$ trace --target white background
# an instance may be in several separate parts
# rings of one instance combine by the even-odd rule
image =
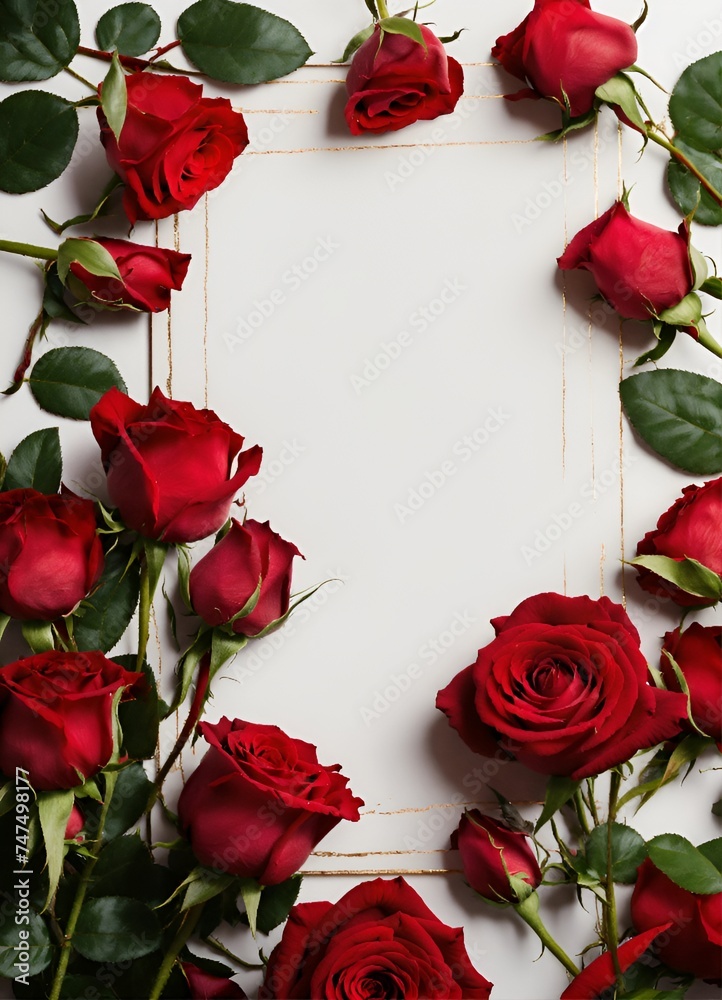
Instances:
[[[635,440],[619,411],[617,385],[651,337],[641,326],[621,327],[611,312],[601,324],[590,323],[591,279],[575,273],[562,279],[554,264],[567,239],[612,204],[622,182],[633,186],[632,212],[667,229],[679,226],[678,212],[665,194],[663,151],[651,147],[640,160],[637,135],[619,135],[615,118],[606,110],[595,128],[555,145],[532,141],[557,123],[553,109],[499,99],[517,85],[490,63],[489,47],[528,13],[527,0],[496,5],[444,0],[425,14],[441,35],[468,28],[449,51],[465,65],[466,91],[454,115],[383,136],[351,138],[343,120],[345,68],[328,65],[368,19],[361,0],[274,1],[266,6],[296,22],[315,51],[310,65],[285,80],[255,88],[207,87],[207,94],[227,96],[246,113],[252,143],[224,184],[191,212],[157,225],[158,241],[194,255],[183,292],[174,294],[171,317],[99,317],[87,330],[52,326],[48,346],[82,343],[114,356],[135,399],[146,399],[151,385],[212,409],[265,452],[262,475],[246,489],[249,516],[265,520],[304,551],[294,589],[335,577],[282,632],[250,647],[217,681],[209,713],[271,723],[318,746],[321,762],[339,761],[366,806],[360,823],[339,826],[309,861],[301,899],[337,899],[365,874],[403,872],[444,922],[465,927],[468,951],[500,1000],[549,1000],[565,987],[565,972],[533,940],[508,914],[486,907],[465,885],[448,840],[466,803],[494,801],[487,790],[469,800],[474,769],[486,763],[468,751],[434,707],[435,695],[493,636],[488,621],[540,590],[625,599],[652,663],[659,656],[659,637],[676,624],[673,613],[646,599],[621,561],[691,479],[663,464]],[[0,236],[54,246],[38,208],[59,219],[89,208],[109,176],[92,111],[84,111],[80,144],[67,173],[39,194],[0,199]],[[686,64],[722,46],[722,12],[716,0],[654,0],[641,33],[639,62],[669,88]],[[41,426],[60,424],[67,485],[98,490],[101,463],[88,426],[42,415],[25,391],[1,402],[0,450],[7,455],[24,435]],[[683,787],[666,790],[632,822],[644,835],[674,830],[699,843],[721,833],[709,809],[722,791],[711,755]],[[40,282],[30,261],[4,256],[0,276],[7,380],[35,311]],[[578,909],[573,892],[549,893],[549,923],[572,954],[594,938],[594,919]],[[513,765],[493,766],[483,776],[533,814],[544,780]],[[681,335],[664,364],[722,377],[722,364]],[[401,509],[443,465],[443,484],[412,514]],[[151,654],[168,682],[176,656],[163,634]],[[635,0],[607,0],[596,8],[631,22],[639,12]],[[721,260],[718,232],[695,228],[694,244]],[[178,4],[159,0],[164,42],[171,41]],[[81,85],[63,75],[40,86],[76,99]],[[91,44],[98,4],[83,0],[84,44]],[[95,81],[105,72],[101,64],[83,58],[75,65]],[[227,936],[230,946],[252,959],[252,944],[240,934]],[[132,239],[155,243],[155,224],[139,223]],[[665,99],[643,80],[645,96],[662,115]],[[97,226],[100,234],[124,234],[119,216]],[[456,297],[440,311],[437,300],[446,286]],[[718,991],[703,984],[689,995],[712,998]],[[404,330],[412,336],[403,350],[393,346]],[[424,329],[422,307],[438,313]],[[708,323],[722,339],[719,314]]]

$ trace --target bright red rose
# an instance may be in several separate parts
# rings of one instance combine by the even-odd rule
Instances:
[[[17,489],[0,493],[0,611],[16,619],[50,621],[70,614],[95,586],[101,574],[104,560],[102,546],[96,530],[95,503],[66,491],[61,494],[45,495],[31,489]]]
[[[668,651],[682,671],[689,690],[692,717],[697,727],[722,745],[722,626],[703,626],[697,623],[693,623],[682,631],[678,628],[665,634],[660,666],[666,686],[672,690],[681,690],[668,656],[664,655],[664,650]]]
[[[120,280],[92,274],[76,261],[69,266],[74,279],[70,278],[70,288],[76,298],[100,305],[104,308],[132,308],[153,313],[165,310],[170,306],[171,290],[181,290],[192,255],[158,247],[139,245],[128,241],[97,237],[91,240],[105,248],[116,263],[121,276]]]
[[[515,94],[505,95],[509,100],[548,98],[565,107],[568,100],[570,114],[574,117],[585,114],[593,107],[596,90],[623,69],[635,63],[638,50],[636,37],[631,27],[622,21],[592,11],[588,0],[536,0],[533,11],[510,33],[497,39],[491,53],[511,75],[531,84]]]
[[[569,985],[562,994],[560,1000],[596,1000],[601,997],[608,997],[608,992],[616,985],[616,975],[611,953],[605,952],[590,963]],[[617,951],[620,969],[624,973],[654,944],[655,940],[665,933],[673,924],[665,923],[636,936],[622,944]]]
[[[238,984],[227,978],[220,977],[207,972],[188,962],[183,962],[182,967],[190,989],[191,1000],[247,1000],[246,995]]]
[[[244,440],[210,410],[198,410],[190,403],[169,399],[156,387],[147,405],[137,403],[114,387],[91,410],[90,419],[92,431],[101,448],[110,494],[127,526],[143,535],[169,543],[191,542],[206,537],[220,528],[227,519],[233,496],[260,467],[262,451],[257,445],[239,454]]]
[[[683,222],[677,233],[668,231],[634,218],[621,201],[617,201],[607,212],[576,234],[557,263],[562,270],[584,269],[591,272],[602,295],[621,316],[630,319],[647,320],[679,304],[693,288],[694,282],[686,226]]]
[[[671,927],[657,942],[656,950],[660,960],[676,971],[689,973],[701,979],[722,981],[722,894],[698,895],[681,888],[655,867],[651,860],[647,858],[640,867],[631,902],[632,921],[637,931],[643,931],[665,922],[671,923]]]
[[[99,652],[72,653],[50,651],[28,657],[0,668],[0,772],[13,777],[18,767],[29,773],[28,782],[37,790],[71,789],[92,777],[108,763],[113,750],[113,698],[123,688],[127,697],[135,685],[143,684],[143,675],[125,670]]]
[[[527,837],[522,833],[514,830],[475,809],[464,813],[457,831],[452,837],[452,843],[460,852],[464,875],[471,888],[490,901],[515,903],[520,900],[509,880],[509,876],[519,876],[535,889],[541,884],[542,876],[536,856]]]
[[[640,649],[640,636],[622,607],[605,598],[569,597],[547,592],[523,601],[510,615],[491,620],[498,636],[479,652],[476,662],[461,672],[437,697],[437,705],[471,749],[488,757],[505,753],[535,771],[578,779],[596,775],[632,757],[638,750],[649,748],[678,734],[686,717],[686,698],[679,693],[661,690],[650,684],[649,669]]]
[[[472,965],[464,945],[462,929],[444,925],[405,880],[399,877],[392,880],[377,879],[355,886],[334,905],[328,902],[305,903],[294,907],[284,928],[282,939],[271,954],[259,998],[275,1000],[335,997],[399,997],[447,1000],[488,1000],[492,986]]]
[[[656,528],[648,532],[637,545],[637,555],[661,555],[680,561],[686,558],[694,559],[718,574],[722,574],[722,476],[701,486],[691,485],[683,489],[682,494],[667,511],[660,516]],[[703,598],[687,593],[643,567],[637,567],[638,581],[641,587],[648,592],[671,599],[683,607],[691,607],[715,604],[714,600]]]
[[[229,532],[198,563],[191,572],[189,583],[191,602],[194,609],[207,624],[215,626],[229,622],[247,603],[256,591],[260,580],[261,588],[257,603],[251,613],[234,621],[232,627],[235,633],[248,636],[254,636],[284,616],[289,608],[292,559],[301,554],[294,544],[286,541],[271,529],[269,524],[248,520],[242,524],[233,518]]]
[[[283,882],[300,868],[314,848],[342,819],[358,821],[361,802],[347,787],[348,779],[339,774],[340,765],[324,766],[318,762],[315,746],[287,736],[278,727],[222,718],[217,724],[200,723],[199,730],[211,747],[183,788],[179,802],[179,817],[200,864],[242,877],[253,877],[266,886]]]
[[[453,111],[463,91],[463,70],[458,62],[447,55],[442,43],[428,27],[419,25],[427,48],[405,35],[385,32],[380,47],[378,26],[353,56],[346,83],[349,98],[344,113],[351,132],[355,135],[370,133],[378,134],[398,130],[419,120],[430,120]]]
[[[102,110],[98,109],[101,137],[110,166],[124,182],[123,206],[132,225],[138,219],[159,219],[193,207],[205,193],[217,187],[232,169],[234,159],[248,146],[248,135],[243,115],[233,109],[228,98],[202,98],[202,86],[185,77],[141,72],[126,77],[128,103],[126,117],[118,141],[108,125]]]

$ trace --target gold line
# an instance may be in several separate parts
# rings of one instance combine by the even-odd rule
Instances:
[[[261,85],[294,85],[317,84],[328,84],[332,83],[337,84],[342,84],[346,82],[346,78],[330,78],[325,80],[313,79],[308,80],[284,79],[267,81],[263,81]]]
[[[207,192],[204,197],[204,265],[203,288],[204,315],[203,330],[203,356],[204,378],[204,406],[208,409],[209,381],[208,352],[208,330],[209,308],[208,283],[209,277],[209,254],[210,250],[209,235],[209,200]]]
[[[326,877],[331,876],[386,876],[409,875],[436,875],[463,874],[462,869],[446,868],[438,869],[383,869],[309,870],[302,869],[299,874],[305,877],[316,876]]]
[[[246,150],[244,156],[261,155],[288,155],[300,153],[323,152],[340,152],[351,151],[355,152],[390,149],[413,149],[424,143],[399,143],[373,146],[312,147],[293,149]],[[499,145],[518,145],[535,143],[537,139],[513,139],[492,141],[478,140],[448,142],[433,144],[435,148],[452,147],[481,147]]]
[[[341,64],[337,62],[326,62],[314,63],[308,62],[298,69],[317,68],[331,68],[336,69],[346,64]],[[497,62],[462,62],[461,66],[496,66],[500,64]]]
[[[482,100],[501,99],[506,96],[503,94],[471,95],[468,95],[464,94],[466,95],[462,95],[461,99],[468,100]]]
[[[362,812],[364,816],[372,814],[386,816],[393,816],[414,813],[421,813],[439,809],[455,809],[468,806],[477,806],[483,804],[488,804],[493,800],[475,800],[451,803],[436,803],[421,807],[409,807],[397,810],[389,811],[382,811],[370,810]],[[540,800],[524,800],[520,801],[516,801],[512,804],[519,806],[525,806],[538,805],[542,804]]]
[[[382,850],[363,852],[350,852],[318,851],[312,852],[312,856],[329,858],[333,857],[346,858],[378,856],[398,856],[438,854],[445,854],[452,853],[451,850],[442,849],[430,850],[409,850]]]
[[[624,517],[624,473],[623,469],[624,435],[623,410],[620,396],[619,407],[619,458],[620,508],[620,528],[621,572],[622,605],[626,608],[626,590],[625,540]],[[619,327],[619,377],[620,383],[624,377],[624,356],[622,334],[622,322],[620,318]]]
[[[239,106],[234,106],[232,110],[245,114],[289,114],[312,115],[320,113],[317,109],[294,109],[272,108],[261,109],[255,108],[250,108]]]

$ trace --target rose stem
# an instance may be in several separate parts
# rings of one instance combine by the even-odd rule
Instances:
[[[68,920],[66,927],[58,965],[49,998],[49,1000],[59,1000],[64,977],[67,969],[72,949],[72,937],[77,924],[91,879],[102,845],[102,835],[112,798],[117,776],[116,772],[106,772],[105,777],[106,786],[103,804],[99,819],[96,837],[92,847],[91,856],[87,861],[80,878],[78,888]]]
[[[377,0],[377,5],[379,14],[381,19],[384,19],[389,17],[388,9],[386,4],[386,0]]]
[[[200,716],[205,696],[208,688],[210,672],[210,655],[205,655],[200,663],[195,693],[188,716],[173,748],[157,775],[151,797],[150,806],[155,801],[170,770],[193,732]]]
[[[717,204],[722,206],[722,193],[720,193],[694,164],[681,150],[655,131],[654,127],[647,127],[646,134],[649,139],[662,147],[669,152],[672,157],[676,159],[695,176],[702,186]]]
[[[232,952],[219,940],[210,935],[203,939],[204,943],[240,966],[244,969],[249,970],[261,970],[266,967],[263,963],[257,964],[251,963],[244,960]]]
[[[0,239],[0,251],[12,253],[30,257],[52,261],[56,260],[58,256],[58,251],[50,248],[37,246],[25,243]]]
[[[539,938],[542,943],[574,977],[579,975],[580,971],[576,964],[566,953],[548,931],[539,914],[539,898],[537,892],[532,892],[525,900],[514,906],[515,910]]]
[[[591,815],[595,826],[599,825],[599,817],[596,804],[594,790],[594,778],[586,779],[587,791],[587,799]]]
[[[119,60],[122,66],[133,71],[141,71],[149,68],[168,70],[174,72],[181,72],[185,75],[201,75],[195,71],[180,70],[163,63],[158,64],[154,61],[168,51],[180,45],[178,40],[158,49],[150,59],[143,59],[119,55]],[[76,53],[109,62],[112,61],[113,56],[112,52],[90,48],[85,46],[79,46]]]
[[[38,334],[42,328],[44,312],[41,308],[41,311],[31,326],[27,337],[25,343],[21,360],[14,373],[10,388],[4,392],[9,395],[14,393],[21,385],[27,370],[30,365],[32,358],[32,350]]]
[[[98,95],[98,87],[90,81],[78,73],[69,66],[63,67],[68,74],[83,84],[96,96]]]
[[[607,823],[607,868],[605,882],[606,904],[605,902],[606,945],[611,956],[618,988],[622,987],[622,971],[619,963],[618,950],[617,912],[613,873],[613,825],[616,819],[618,807],[618,798],[621,782],[621,776],[619,772],[612,770],[609,797],[609,805]]]
[[[583,832],[588,837],[591,831],[586,813],[585,803],[580,790],[578,788],[574,795],[574,802],[576,814]]]
[[[150,632],[150,620],[152,597],[150,590],[150,573],[147,558],[144,552],[141,559],[139,606],[139,642],[136,663],[136,670],[140,671],[144,663]]]
[[[177,932],[162,963],[154,984],[149,994],[148,1000],[159,1000],[177,959],[179,953],[191,935],[197,924],[202,912],[204,903],[199,903],[189,909],[185,914]]]
[[[697,337],[692,337],[699,343],[717,357],[722,357],[722,347],[711,335],[708,330],[702,329],[697,332]]]

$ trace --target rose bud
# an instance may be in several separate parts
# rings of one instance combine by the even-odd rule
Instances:
[[[656,528],[648,532],[637,545],[637,555],[662,555],[680,562],[686,558],[696,560],[718,575],[722,574],[722,476],[701,486],[691,485],[683,489],[682,494],[667,511],[660,516]],[[638,582],[643,589],[658,596],[670,598],[681,607],[695,607],[715,604],[715,598],[707,599],[687,592],[644,567],[637,566]]]
[[[665,634],[660,665],[662,675],[667,687],[673,690],[682,690],[672,665],[665,652],[670,654],[682,672],[689,691],[691,714],[695,725],[703,732],[717,741],[722,750],[722,626],[703,626],[697,623],[693,623],[683,630],[679,628]]]
[[[78,837],[85,824],[85,817],[75,802],[71,808],[71,812],[67,822],[64,837],[65,840],[75,840],[77,837],[79,841],[83,838]]]
[[[132,225],[139,219],[160,219],[193,207],[205,193],[217,187],[229,173],[235,159],[248,146],[248,135],[243,115],[233,109],[228,98],[203,98],[203,87],[182,76],[137,72],[126,77],[127,111],[119,139],[115,137],[102,111],[98,108],[101,137],[109,164],[124,183],[123,206]]]
[[[104,308],[115,309],[130,308],[153,313],[169,309],[171,290],[181,290],[192,255],[157,247],[139,245],[127,241],[94,237],[90,242],[97,243],[107,251],[115,262],[120,273],[120,280],[92,274],[77,261],[71,263],[68,284],[76,298]]]
[[[632,922],[636,930],[642,932],[664,923],[671,923],[671,929],[657,940],[656,949],[659,959],[675,971],[691,974],[701,979],[722,981],[722,893],[706,895],[696,894],[680,887],[658,869],[649,858],[640,866],[631,901]]]
[[[15,489],[0,494],[0,611],[15,619],[51,621],[70,614],[95,586],[101,574],[104,560],[102,545],[97,534],[95,506],[91,500],[80,498],[66,490],[62,494],[44,495],[32,489]]]
[[[259,996],[263,1000],[275,1000],[341,997],[402,997],[434,1000],[488,1000],[492,986],[472,965],[464,944],[463,929],[446,926],[402,877],[389,880],[377,879],[356,885],[334,905],[329,902],[304,903],[294,906],[284,927],[281,940],[271,954]]]
[[[463,91],[463,70],[458,62],[447,55],[442,43],[428,27],[418,24],[426,46],[402,34],[384,33],[380,42],[380,27],[376,27],[373,33],[359,48],[355,54],[348,72],[346,86],[349,97],[345,110],[345,117],[352,134],[381,133],[398,130],[419,120],[430,120],[453,111]]]
[[[678,232],[666,231],[631,216],[622,201],[617,201],[607,212],[576,234],[557,263],[562,270],[584,269],[591,272],[602,295],[622,317],[644,321],[656,317],[679,304],[693,290],[694,282],[686,224],[682,223]]]
[[[263,451],[257,446],[240,453],[244,440],[210,410],[198,410],[190,403],[169,399],[156,387],[147,405],[137,403],[114,387],[106,393],[90,412],[91,429],[101,449],[110,495],[126,525],[142,535],[168,543],[180,543],[198,540],[218,530],[228,518],[232,498],[250,477],[258,472]]]
[[[528,83],[527,87],[505,97],[514,101],[526,98],[553,100],[567,110],[572,118],[584,115],[593,108],[597,88],[606,83],[621,70],[635,63],[638,50],[635,33],[629,25],[617,19],[591,11],[588,0],[536,0],[533,11],[510,33],[497,39],[491,53],[510,74]]]
[[[573,980],[561,995],[560,1000],[598,1000],[612,995],[611,991],[615,988],[617,978],[611,953],[605,951],[582,970]],[[623,974],[648,951],[654,946],[655,941],[671,927],[672,923],[664,923],[632,938],[619,946],[617,950],[617,957],[620,970]]]
[[[492,620],[497,637],[478,652],[477,660],[454,678],[437,696],[437,706],[471,749],[485,756],[498,756],[500,750],[536,772],[579,779],[597,775],[631,758],[635,753],[678,735],[687,717],[686,696],[653,686],[638,632],[622,607],[603,597],[598,600],[547,593],[526,599],[509,615]]]
[[[302,556],[294,544],[284,540],[265,523],[249,520],[242,524],[233,518],[229,531],[191,571],[189,582],[191,606],[210,627],[227,623],[243,609],[256,592],[260,581],[260,593],[254,608],[250,613],[233,621],[232,628],[235,633],[248,636],[254,636],[282,618],[287,613],[289,606],[291,579],[291,565],[294,557]]]
[[[246,995],[239,985],[230,979],[217,976],[201,969],[189,962],[182,962],[182,968],[188,983],[191,1000],[247,1000]]]
[[[0,668],[0,771],[7,775],[14,775],[19,767],[28,773],[28,781],[35,790],[71,789],[91,778],[107,764],[113,752],[113,702],[117,692],[124,689],[124,697],[132,697],[133,686],[143,684],[143,675],[126,670],[99,652],[69,653],[54,650],[28,657]]]
[[[200,864],[242,877],[255,878],[265,886],[284,882],[300,868],[314,848],[342,819],[358,821],[361,802],[347,787],[348,779],[339,774],[340,765],[324,766],[318,763],[315,746],[287,736],[278,727],[222,718],[217,724],[200,723],[198,729],[211,747],[183,788],[178,805],[181,824]]]
[[[520,877],[535,890],[541,882],[542,875],[535,855],[528,838],[524,835],[474,809],[463,814],[459,826],[452,838],[452,845],[459,849],[465,877],[471,888],[488,901],[515,903],[519,902],[519,897],[510,880],[512,876]]]

